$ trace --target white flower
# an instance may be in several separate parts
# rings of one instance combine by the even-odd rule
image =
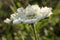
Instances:
[[[37,5],[28,5],[25,9],[23,8],[22,7],[17,9],[17,13],[13,14],[12,13],[10,18],[13,22],[13,24],[18,24],[22,22],[23,23],[28,23],[28,24],[37,22],[46,17],[50,16],[52,13],[52,11],[51,13],[52,8],[44,7],[41,8]]]
[[[6,23],[10,23],[11,21],[11,20],[7,18],[3,21]]]

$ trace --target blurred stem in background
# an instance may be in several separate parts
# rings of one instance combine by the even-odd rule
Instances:
[[[0,37],[0,40],[2,40],[2,37]]]
[[[11,9],[13,13],[15,13],[17,8],[14,2],[14,0],[1,0],[2,3],[6,5],[5,6],[10,8]]]
[[[23,7],[25,8],[29,3],[29,0],[6,0],[6,4],[9,6],[13,13],[17,12],[17,8],[22,6]],[[5,2],[5,1],[4,0],[4,2]]]
[[[16,12],[17,8],[14,2],[14,0],[7,0],[8,4],[8,5],[13,12],[13,13],[17,12],[17,10]]]

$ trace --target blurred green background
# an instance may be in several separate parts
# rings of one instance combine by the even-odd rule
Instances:
[[[35,40],[34,37],[35,37],[33,29],[31,25],[24,24],[20,24],[16,25],[8,24],[4,23],[3,20],[10,17],[11,14],[17,12],[16,10],[18,9],[16,8],[23,7],[25,8],[28,4],[34,5],[35,4],[37,4],[41,7],[45,6],[44,7],[46,6],[51,7],[52,7],[53,10],[52,11],[53,13],[50,17],[43,19],[35,25],[37,27],[35,27],[37,38],[36,36],[36,40],[60,40],[60,0],[0,0],[0,40]]]

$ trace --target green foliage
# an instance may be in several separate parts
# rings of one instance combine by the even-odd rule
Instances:
[[[2,36],[3,37],[7,40],[36,40],[34,39],[39,40],[60,40],[60,33],[59,35],[60,31],[60,1],[58,0],[0,0],[0,40],[2,40]],[[26,8],[25,7],[29,4],[32,4],[30,5],[34,4],[38,4],[40,6],[48,6],[53,8],[52,12],[53,10],[53,13],[50,17],[43,19],[37,23],[33,25],[31,24],[19,24],[17,25],[7,24],[3,22],[4,19],[10,16],[10,14],[15,13],[17,9],[17,8],[22,7]],[[46,36],[45,32],[45,28],[47,32],[46,31],[47,35]]]

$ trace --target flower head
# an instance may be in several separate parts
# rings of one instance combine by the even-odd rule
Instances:
[[[13,24],[18,24],[22,22],[23,23],[28,23],[28,24],[37,22],[46,17],[50,16],[52,14],[52,10],[51,12],[52,8],[47,7],[43,7],[41,8],[37,5],[28,5],[25,9],[23,8],[22,7],[17,9],[17,13],[13,14],[12,13],[10,19],[13,20]]]

